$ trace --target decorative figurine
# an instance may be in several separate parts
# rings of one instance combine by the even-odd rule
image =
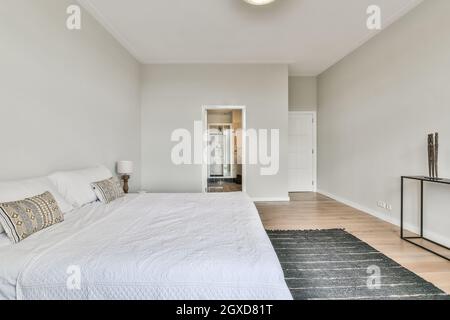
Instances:
[[[433,134],[429,134],[428,137],[428,155],[429,173],[429,177],[432,178],[433,178],[434,174],[433,170],[434,166],[433,162],[434,146],[434,141]]]
[[[429,173],[429,177],[432,179],[439,179],[438,168],[439,145],[439,135],[440,134],[437,133],[433,134],[429,134],[428,137],[428,155]]]
[[[438,179],[439,179],[438,167],[439,151],[439,133],[435,133],[435,137],[434,152],[434,168],[435,178]]]

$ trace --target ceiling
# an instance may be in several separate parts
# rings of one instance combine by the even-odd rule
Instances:
[[[130,51],[141,63],[150,64],[181,63],[277,63],[288,64],[291,75],[308,75],[313,76],[321,73],[375,35],[375,31],[369,31],[366,26],[366,10],[369,5],[376,3],[382,8],[383,28],[387,26],[404,15],[423,0],[279,0],[267,6],[252,6],[241,0],[79,0],[80,4],[86,9]]]

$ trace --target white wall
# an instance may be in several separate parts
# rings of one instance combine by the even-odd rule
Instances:
[[[293,76],[289,78],[289,111],[317,111],[317,77],[305,77]]]
[[[427,174],[427,133],[439,131],[441,135],[440,161],[441,175],[450,178],[450,18],[450,0],[426,1],[416,9],[323,74],[319,78],[319,188],[323,191],[349,201],[362,208],[393,222],[398,222],[400,215],[400,175]],[[427,212],[425,225],[428,237],[450,243],[450,188],[446,186],[427,186],[425,195]],[[406,191],[415,196],[406,198],[407,210],[416,215],[418,188],[409,183]],[[394,206],[391,213],[377,207],[377,200],[386,201]],[[417,226],[417,219],[410,213],[407,219],[412,226]]]
[[[135,161],[137,171],[132,180],[133,189],[140,186],[140,126],[139,64],[96,21],[83,11],[81,31],[69,31],[66,27],[66,8],[75,1],[63,0],[0,0],[0,117],[1,121],[0,134],[2,150],[0,160],[0,180],[23,178],[47,174],[55,170],[79,168],[104,163],[114,170],[115,160],[126,159]]]
[[[186,165],[176,166],[171,161],[171,150],[175,143],[170,140],[173,129],[184,128],[193,131],[194,121],[202,121],[202,105],[245,105],[247,109],[247,128],[280,129],[280,172],[274,176],[261,176],[259,165],[249,165],[247,171],[247,192],[254,198],[284,198],[288,197],[287,178],[287,155],[288,93],[288,66],[276,65],[154,65],[144,67],[142,78],[142,176],[143,188],[153,192],[202,192],[202,165]]]

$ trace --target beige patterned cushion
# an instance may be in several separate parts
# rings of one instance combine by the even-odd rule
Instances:
[[[119,180],[115,177],[109,179],[93,183],[92,186],[96,194],[100,201],[107,204],[115,200],[124,196],[124,192],[122,188]]]
[[[64,221],[64,217],[56,201],[50,192],[45,192],[44,194],[18,201],[0,204],[0,224],[2,225],[12,242],[17,243],[32,235],[32,234],[58,223]]]

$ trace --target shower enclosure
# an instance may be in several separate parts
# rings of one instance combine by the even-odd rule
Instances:
[[[208,142],[208,153],[209,157],[208,166],[208,176],[211,178],[232,178],[232,169],[231,165],[234,163],[233,154],[233,149],[232,128],[231,124],[213,124],[209,125]]]

